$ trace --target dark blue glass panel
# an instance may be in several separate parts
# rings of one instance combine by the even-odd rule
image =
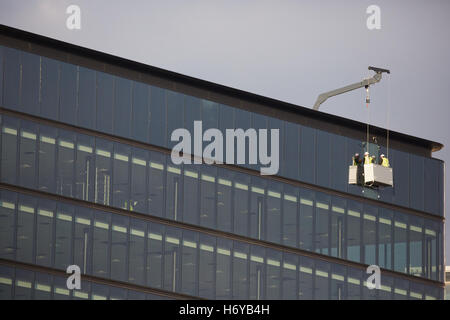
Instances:
[[[391,150],[391,165],[394,169],[393,171],[394,177],[393,198],[393,202],[398,205],[407,206],[409,205],[409,187],[410,183],[409,178],[409,155],[403,152],[395,150]]]
[[[285,122],[285,137],[286,139],[285,144],[284,165],[285,171],[284,175],[292,179],[298,180],[300,177],[300,151],[301,147],[300,140],[300,129],[299,125],[289,122]]]
[[[330,175],[331,183],[330,187],[337,190],[345,192],[347,191],[348,181],[348,168],[351,162],[351,158],[353,155],[347,151],[347,147],[346,145],[347,139],[343,136],[331,134],[331,161],[331,168]]]
[[[92,70],[81,67],[79,67],[79,78],[78,113],[77,122],[80,126],[91,129],[95,129],[96,117],[96,72]]]
[[[167,124],[166,119],[166,90],[151,86],[150,101],[150,143],[153,144],[164,147],[167,146],[166,139],[166,128]],[[168,138],[170,139],[170,135]]]
[[[112,75],[101,72],[97,72],[97,107],[96,126],[97,130],[107,133],[112,134],[113,118],[113,112],[112,112],[114,100],[114,78]]]
[[[133,100],[132,115],[131,138],[144,142],[148,142],[149,132],[149,124],[150,120],[149,118],[150,114],[149,109],[150,88],[148,85],[138,82],[133,82]]]
[[[114,111],[114,134],[124,137],[130,137],[131,118],[132,108],[132,81],[124,78],[115,77],[115,82]]]
[[[424,181],[425,177],[424,164],[424,158],[422,157],[411,154],[410,157],[410,177],[411,181],[410,186],[410,207],[419,210],[424,210]]]
[[[311,128],[302,126],[300,135],[301,139],[301,146],[300,170],[300,174],[301,180],[306,182],[313,183],[315,182],[316,158],[315,153],[316,141],[315,143],[316,130]]]
[[[317,129],[317,163],[316,170],[317,184],[324,187],[329,187],[330,183],[331,176],[330,172],[331,168],[331,161],[330,134],[328,133]],[[333,156],[333,161],[335,160]]]
[[[439,208],[441,201],[438,196],[443,196],[439,191],[439,180],[438,176],[441,171],[439,167],[438,161],[428,158],[424,158],[425,172],[425,210],[432,213],[439,214]]]
[[[59,113],[60,117],[60,120],[67,123],[76,124],[77,106],[77,100],[78,78],[78,67],[74,65],[65,63],[61,63],[60,66],[61,70],[60,91],[60,109]]]
[[[22,80],[21,101],[19,109],[21,111],[37,115],[39,114],[39,105],[40,83],[40,57],[36,55],[24,52],[21,52],[22,74]]]
[[[59,72],[59,63],[55,60],[50,59],[43,57],[41,61],[41,82],[41,99],[40,112],[41,116],[51,119],[56,120],[58,119],[59,97],[59,81],[60,77]]]
[[[3,102],[6,107],[12,109],[19,109],[20,81],[20,51],[10,48],[4,47],[4,80],[3,89],[4,93]]]

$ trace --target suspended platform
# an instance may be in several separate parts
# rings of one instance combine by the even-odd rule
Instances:
[[[381,165],[375,164],[366,164],[362,166],[354,165],[349,166],[349,184],[366,186],[367,187],[372,187],[376,188],[381,187],[393,187],[393,171],[391,167],[386,167]]]

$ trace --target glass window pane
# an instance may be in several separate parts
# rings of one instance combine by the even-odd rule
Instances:
[[[281,299],[281,252],[276,251],[267,249],[266,264],[266,299]]]
[[[150,143],[159,146],[167,146],[166,141],[166,91],[163,89],[151,86],[150,101]],[[170,139],[170,135],[168,138]]]
[[[404,273],[408,273],[407,266],[407,234],[408,220],[408,216],[405,215],[398,212],[395,213],[394,232],[394,270]]]
[[[39,199],[39,206],[37,211],[36,248],[36,263],[39,265],[48,266],[48,267],[52,265],[53,246],[54,215],[55,216],[56,203],[52,201],[44,199]]]
[[[293,254],[283,253],[282,276],[281,280],[282,284],[282,299],[284,300],[288,299],[291,300],[298,299],[298,288],[297,286],[298,282],[297,278],[299,274],[297,270],[299,265],[299,257]]]
[[[129,271],[128,282],[134,283],[142,285],[146,285],[145,278],[146,268],[145,270],[146,264],[145,254],[146,250],[146,238],[148,237],[147,230],[147,223],[143,221],[135,219],[131,219],[130,231],[129,250]]]
[[[62,62],[61,61],[60,66],[61,78],[59,83],[60,87],[60,107],[59,113],[60,121],[73,124],[76,124],[77,106],[78,73],[78,67],[74,65]]]
[[[233,200],[234,208],[234,233],[241,235],[249,235],[249,188],[250,180],[248,176],[244,174],[235,173],[234,184],[234,202]]]
[[[170,219],[177,220],[181,220],[182,218],[180,210],[182,205],[181,199],[182,192],[181,175],[181,171],[178,167],[171,165],[167,165],[166,188],[166,217]]]
[[[228,231],[228,232],[232,230],[232,220],[231,222],[232,214],[232,177],[231,173],[225,170],[220,169],[218,170],[217,191],[217,228],[222,231]]]
[[[198,295],[198,280],[197,278],[199,265],[198,264],[198,233],[186,230],[184,230],[183,233],[182,254],[181,271],[181,292],[193,296]]]
[[[75,176],[76,198],[88,201],[93,201],[94,197],[95,175],[96,172],[94,162],[95,158],[94,153],[94,139],[90,137],[82,135],[77,135],[77,142],[75,166]],[[69,169],[70,171],[69,161],[67,164],[67,171],[64,171],[64,175],[66,176],[65,180],[68,180],[69,185],[70,177]],[[70,159],[70,152],[67,156],[67,161]],[[60,148],[61,150],[65,150]]]
[[[92,258],[91,254],[92,248],[92,215],[90,210],[86,208],[80,207],[76,207],[75,219],[74,240],[74,264],[79,266],[82,274],[90,273],[91,271]]]
[[[6,266],[0,265],[0,279],[3,281],[0,281],[0,299],[3,300],[9,300],[13,298],[12,293],[13,286],[14,282],[14,269]]]
[[[114,81],[114,76],[101,72],[97,72],[97,104],[96,125],[96,129],[100,131],[112,134],[113,132],[112,128],[113,124],[113,114],[111,111],[113,105],[114,93],[113,95]]]
[[[96,117],[96,72],[92,70],[81,67],[79,67],[79,81],[78,104],[78,113],[77,122],[80,126],[91,129],[95,129]]]
[[[299,231],[299,236],[300,238],[299,247],[304,250],[313,251],[313,229],[314,199],[314,192],[306,189],[300,189],[300,208]]]
[[[14,260],[15,256],[14,229],[15,231],[15,219],[17,204],[17,197],[16,193],[5,191],[7,190],[1,190],[0,193],[0,257],[6,259]]]
[[[360,262],[361,256],[361,232],[362,228],[361,225],[361,221],[362,205],[354,201],[349,200],[347,204],[347,232],[347,259],[356,262]]]
[[[395,182],[394,186],[393,203],[404,206],[409,206],[409,188],[410,184],[409,177],[409,154],[396,150],[391,150],[391,155],[392,161],[391,166],[396,169],[394,171],[394,176],[393,178]]]
[[[317,260],[315,263],[315,283],[314,300],[325,300],[329,299],[329,285],[330,271],[330,267],[329,263]]]
[[[200,234],[199,257],[199,296],[214,299],[215,291],[215,262],[216,242],[215,238],[207,235]]]
[[[300,177],[300,151],[301,147],[300,140],[300,127],[297,123],[285,122],[286,134],[285,156],[286,176],[290,178],[298,180]]]
[[[33,252],[35,241],[35,229],[34,225],[35,217],[36,199],[24,195],[20,195],[19,198],[18,210],[17,225],[17,260],[22,262],[33,263],[34,261],[33,256]]]
[[[271,239],[276,238],[279,244],[280,238],[280,219],[278,219],[278,225],[276,217],[280,217],[279,212],[275,217],[269,216],[266,209],[268,202],[266,199],[266,187],[267,181],[258,177],[251,177],[251,186],[249,186],[250,203],[249,226],[250,232],[248,235],[253,238],[260,239]],[[272,227],[268,224],[270,219],[273,219],[275,224]],[[271,195],[281,194],[278,192],[271,191]],[[266,221],[268,229],[265,233]],[[271,227],[273,228],[273,236],[271,233]]]
[[[392,268],[392,257],[393,227],[392,228],[393,223],[392,212],[386,209],[382,209],[379,219],[378,228],[378,263],[380,267],[390,269]]]
[[[267,216],[267,224],[266,240],[276,243],[281,243],[281,184],[277,183],[270,183],[268,187],[266,200],[267,206],[266,214]]]
[[[22,186],[29,188],[36,188],[36,163],[37,151],[37,129],[35,124],[30,122],[23,121],[21,122],[20,139],[20,146],[19,175],[20,179],[19,184]]]
[[[331,188],[341,191],[346,192],[347,188],[348,176],[347,177],[349,163],[352,153],[347,153],[346,137],[338,135],[333,134],[329,134],[331,138],[331,156],[332,154],[330,175],[331,183]]]
[[[232,299],[249,299],[249,281],[248,266],[249,246],[241,243],[234,242],[233,251],[233,259],[232,294]]]
[[[115,280],[123,281],[127,281],[127,267],[128,263],[127,258],[128,247],[129,217],[120,216],[115,214],[112,217],[111,240],[111,278]]]
[[[39,107],[41,71],[41,57],[37,55],[22,51],[21,52],[21,63],[22,67],[21,72],[22,85],[21,92],[21,101],[19,110],[24,112],[33,114],[38,115],[39,111]]]
[[[299,274],[299,299],[304,300],[309,300],[313,299],[314,289],[313,279],[314,263],[315,262],[311,259],[304,256],[300,257]]]
[[[324,194],[320,193],[316,193],[315,223],[315,252],[325,254],[329,254],[329,219],[330,201],[330,197]]]
[[[113,206],[121,208],[126,210],[129,208],[130,180],[129,182],[130,159],[130,148],[124,145],[115,142],[114,147],[113,174]]]
[[[132,81],[124,78],[115,77],[115,84],[114,91],[115,89],[114,104],[114,134],[124,137],[130,137],[131,118],[132,108]]]
[[[297,232],[298,222],[297,223],[298,215],[298,204],[299,200],[298,193],[298,189],[284,184],[283,205],[283,210],[282,219],[283,223],[282,238],[282,244],[293,247],[297,247],[297,238],[298,230]]]
[[[267,283],[268,279],[266,279],[266,268],[265,264],[266,260],[266,250],[264,247],[256,246],[251,245],[250,250],[250,255],[249,259],[250,265],[249,284],[250,288],[249,293],[249,298],[252,300],[259,300],[264,299],[264,293],[266,288],[265,284]]]
[[[172,148],[179,142],[175,141],[171,141],[171,135],[174,130],[179,128],[183,128],[184,120],[184,100],[185,96],[180,93],[168,90],[166,90],[167,102],[167,145],[170,150]]]
[[[217,169],[213,167],[205,166],[201,167],[200,193],[200,225],[211,228],[216,228],[216,205],[217,201],[216,196],[217,192],[216,187],[216,183]]]
[[[315,182],[315,147],[315,143],[316,130],[311,128],[302,126],[300,135],[301,141],[300,175],[302,181],[313,183]]]
[[[165,158],[160,154],[155,152],[151,152],[150,156],[148,186],[149,186],[148,203],[148,211],[150,215],[158,216],[160,217],[164,216],[164,202],[165,180]]]
[[[362,289],[362,282],[361,280],[365,275],[362,270],[349,267],[347,267],[347,299],[352,300],[360,300],[362,295],[361,291]]]
[[[317,184],[324,187],[330,187],[330,181],[331,173],[330,175],[331,163],[331,155],[330,138],[330,134],[321,130],[317,130],[317,145],[319,146],[317,149],[317,163],[316,170]],[[332,161],[335,161],[334,157]]]
[[[163,241],[164,231],[163,226],[155,224],[148,224],[147,253],[147,280],[148,286],[156,288],[162,288],[163,270],[162,258],[163,252]]]
[[[194,166],[184,165],[183,188],[183,221],[187,223],[194,224],[198,225],[199,221],[199,180],[200,178],[198,170],[198,166]]]
[[[4,105],[8,108],[17,110],[19,107],[20,83],[20,51],[12,48],[4,47],[4,95],[3,99]]]
[[[423,243],[424,232],[423,231],[423,219],[414,216],[410,216],[409,235],[409,245],[410,255],[409,264],[410,262],[409,269],[409,273],[413,275],[419,276],[423,276],[422,259],[423,261],[422,252],[424,246]]]
[[[1,178],[2,182],[13,184],[17,184],[17,167],[18,153],[17,155],[18,147],[17,145],[18,141],[19,124],[18,126],[18,120],[7,117],[3,117],[2,126],[2,143],[1,147],[2,152],[1,159]]]
[[[425,184],[424,180],[425,180],[424,158],[416,155],[410,154],[410,177],[411,181],[410,186],[410,206],[415,209],[420,210],[424,210],[424,188]]]
[[[39,174],[38,172],[39,179],[38,186],[40,190],[47,192],[55,193],[56,186],[55,182],[56,154],[56,138],[57,136],[56,129],[47,127],[42,125],[40,127],[39,142]]]
[[[59,136],[57,140],[57,157],[58,161],[57,172],[57,193],[63,195],[71,197],[74,194],[73,189],[73,177],[74,173],[75,153],[75,137],[73,133],[67,131],[59,130]]]
[[[32,299],[32,295],[34,279],[34,272],[26,270],[16,269],[14,293],[14,299],[17,300],[30,300]]]
[[[37,272],[35,276],[34,289],[33,299],[36,300],[49,300],[52,298],[52,294],[51,290],[52,286],[52,278],[54,277],[48,274],[39,273]]]
[[[146,84],[139,82],[133,82],[133,97],[131,134],[132,138],[144,142],[149,142],[149,126],[150,118],[149,120],[150,113],[149,111],[150,87]]]
[[[147,188],[147,172],[148,154],[146,151],[134,148],[132,149],[131,170],[131,188],[130,207],[130,211],[134,211],[142,213],[148,213],[147,204],[147,199],[148,195]]]
[[[41,99],[40,112],[41,116],[51,119],[56,120],[58,119],[59,100],[59,96],[58,87],[60,75],[59,62],[55,60],[43,57],[41,59]]]
[[[364,252],[364,260],[365,264],[372,265],[376,264],[376,227],[378,216],[378,208],[368,205],[364,205],[363,224],[363,230]]]
[[[344,232],[345,220],[346,200],[342,198],[334,197],[332,198],[331,215],[331,233],[330,237],[331,247],[331,255],[336,257],[343,258],[344,256],[344,244],[345,234]]]
[[[66,270],[68,266],[72,264],[72,245],[73,233],[72,229],[74,212],[74,208],[70,205],[63,203],[58,203],[55,224],[56,222],[55,245],[55,268]],[[78,266],[81,268],[83,266]]]
[[[333,264],[331,266],[331,295],[330,299],[335,300],[342,300],[346,299],[345,275],[346,271],[346,267],[341,265]]]
[[[94,217],[93,240],[93,274],[100,277],[104,278],[108,278],[110,275],[110,265],[109,261],[110,253],[110,241],[111,219],[111,214],[105,212],[99,211],[94,211]]]
[[[168,227],[166,229],[164,247],[164,284],[163,288],[168,291],[176,292],[179,288],[180,276],[180,262],[181,258],[180,253],[180,247],[181,231],[177,229]]]
[[[230,299],[231,297],[232,266],[231,263],[232,241],[225,239],[218,238],[217,241],[216,269],[216,299]]]
[[[102,140],[97,138],[96,141],[95,175],[94,187],[95,191],[95,195],[94,202],[106,205],[110,205],[111,187],[111,179],[112,153],[113,145],[110,141]]]

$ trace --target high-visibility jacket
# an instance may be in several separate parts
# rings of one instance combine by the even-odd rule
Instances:
[[[365,159],[364,164],[368,164],[373,163],[373,159],[371,157],[367,156],[365,156],[364,159]]]
[[[389,165],[389,161],[388,158],[384,157],[382,159],[382,164],[380,165],[387,167],[391,166]]]

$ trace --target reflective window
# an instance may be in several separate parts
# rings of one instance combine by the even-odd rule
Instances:
[[[14,238],[15,220],[15,214],[17,205],[16,202],[16,194],[1,189],[0,196],[1,197],[0,204],[0,257],[4,259],[9,259],[13,260],[15,257],[15,242]]]
[[[355,202],[349,200],[347,204],[348,205],[347,210],[347,242],[346,240],[347,248],[347,259],[352,261],[359,262],[361,261],[361,229],[362,231],[361,222],[362,205]]]
[[[424,232],[423,231],[423,219],[416,217],[410,217],[409,232],[409,250],[410,254],[409,265],[409,273],[418,276],[423,276],[422,263],[423,258],[422,253]]]
[[[204,297],[214,297],[215,289],[215,277],[216,245],[216,241],[215,237],[200,234],[199,241],[200,242],[199,249],[199,277],[198,281],[199,289],[199,296]]]
[[[78,71],[78,67],[74,65],[61,62],[60,65],[60,79],[59,83],[60,87],[59,115],[59,119],[64,122],[70,123],[73,122],[77,115],[77,91],[79,87],[78,78],[79,76]]]
[[[166,105],[166,93],[164,89],[158,88],[152,86],[150,96],[150,140],[149,142],[156,145],[167,146],[166,141],[166,111],[165,113]]]
[[[249,298],[253,300],[259,300],[264,299],[264,292],[266,288],[266,284],[269,282],[268,275],[268,266],[265,265],[266,259],[266,249],[258,246],[250,246],[250,258],[249,265],[250,263],[249,284]]]
[[[233,268],[232,275],[233,273],[232,284],[233,290],[232,295],[232,299],[248,299],[249,295],[249,283],[248,266],[249,250],[249,246],[247,245],[234,242],[233,247]]]
[[[38,161],[39,165],[39,170],[38,174],[39,178],[38,185],[39,190],[54,193],[56,188],[55,182],[56,154],[56,129],[42,126],[40,129],[39,142],[38,140],[39,148],[39,157]],[[64,161],[63,159],[59,159],[60,163]],[[73,164],[73,158],[71,158],[71,164]],[[69,196],[73,195],[70,192]],[[73,174],[73,168],[71,173]]]
[[[113,114],[114,120],[114,134],[125,137],[130,137],[131,118],[132,102],[132,81],[124,78],[115,77],[114,94]]]
[[[232,241],[225,239],[218,238],[217,241],[216,267],[216,299],[231,299],[232,275],[232,258],[231,254],[232,250]]]
[[[265,299],[281,299],[281,271],[282,265],[281,256],[281,252],[273,250],[267,249],[266,256],[266,294]]]
[[[315,153],[315,143],[316,130],[311,128],[302,126],[300,135],[301,141],[301,147],[300,170],[300,174],[301,180],[306,182],[313,183],[315,182],[315,170],[316,166]]]
[[[203,167],[202,170],[200,184],[200,225],[211,228],[216,228],[216,206],[217,200],[216,196],[218,193],[216,190],[216,183],[217,169],[212,167]]]
[[[163,235],[163,229],[161,226],[154,224],[149,224],[147,244],[147,271],[146,269],[147,277],[147,285],[156,288],[162,288],[163,270]]]
[[[73,133],[65,131],[59,130],[59,136],[57,140],[57,157],[58,161],[57,172],[57,192],[62,195],[69,196],[74,196],[74,186],[73,182],[75,157],[75,138]],[[77,160],[77,164],[79,163]]]
[[[37,143],[37,128],[35,124],[27,121],[22,121],[21,123],[19,153],[20,156],[19,161],[19,184],[24,187],[33,188],[36,186],[36,171]]]
[[[330,236],[331,250],[330,254],[336,257],[343,258],[344,254],[344,241],[345,237],[344,233],[345,219],[345,214],[346,204],[344,199],[336,197],[332,197],[332,204],[330,214],[331,233]]]
[[[393,219],[391,210],[382,209],[379,217],[378,232],[378,260],[379,266],[384,268],[391,269],[392,267],[392,256],[393,252],[392,248],[393,238]]]
[[[299,260],[298,256],[292,254],[284,253],[283,256],[283,262],[281,270],[282,272],[281,280],[282,290],[282,294],[281,299],[285,300],[287,299],[291,300],[298,299],[298,274],[297,268],[299,265],[298,260]]]
[[[96,84],[96,72],[92,70],[87,69],[83,67],[79,67],[79,80],[78,103],[77,122],[80,126],[91,129],[95,129],[96,117],[96,103],[97,99]]]
[[[405,215],[395,211],[394,220],[395,218],[394,225],[394,270],[405,273],[407,272],[407,237],[408,217]]]
[[[364,248],[364,263],[369,265],[373,265],[377,263],[376,260],[376,227],[378,216],[378,208],[368,205],[364,205],[364,212],[362,222],[363,220],[363,231],[362,229]]]
[[[112,215],[111,242],[111,278],[120,280],[121,281],[125,281],[129,278],[127,277],[128,271],[128,263],[127,259],[128,255],[128,247],[129,241],[128,237],[129,231],[129,218],[127,217],[116,215]]]
[[[112,134],[113,118],[112,107],[114,104],[114,78],[112,75],[101,72],[97,72],[96,85],[97,102],[96,103],[97,107],[96,114],[96,129],[100,130],[100,131]]]
[[[111,214],[99,211],[95,211],[94,214],[93,237],[93,274],[100,277],[107,278],[110,276],[110,256],[111,252],[109,247],[110,241],[111,219]]]
[[[113,206],[118,207],[124,209],[129,209],[130,189],[129,173],[130,163],[130,148],[119,143],[115,143],[114,146],[113,174],[112,178],[113,182]]]
[[[17,255],[16,257],[18,261],[29,263],[34,263],[33,255],[34,245],[35,241],[34,222],[36,212],[36,199],[23,195],[19,195],[19,204],[17,214],[17,236],[16,240],[17,250]]]
[[[42,57],[41,62],[41,94],[40,115],[44,117],[56,120],[58,119],[58,114],[60,94],[59,94],[60,70],[60,63],[55,60],[44,57]]]
[[[289,246],[293,247],[297,247],[298,221],[299,214],[298,213],[298,200],[299,202],[298,193],[298,189],[296,188],[285,185],[284,187],[283,202],[283,212],[282,219],[283,223],[282,230],[282,243]]]
[[[147,226],[145,222],[135,219],[130,219],[129,244],[129,261],[128,266],[129,270],[128,274],[128,279],[131,283],[135,283],[145,285],[146,265],[146,255],[145,257],[146,250]]]
[[[313,249],[313,227],[314,199],[314,192],[304,189],[300,189],[300,207],[299,230],[299,235],[300,239],[299,246],[302,249],[312,251]]]
[[[181,255],[180,254],[180,247],[181,231],[178,229],[166,227],[164,243],[164,274],[163,279],[164,285],[163,287],[165,290],[174,292],[179,290],[180,274],[179,270],[180,268]]]
[[[61,203],[59,203],[57,207],[56,217],[55,221],[56,225],[55,230],[55,267],[65,270],[71,264],[72,260],[72,245],[73,233],[72,229],[74,212],[74,207]]]
[[[306,300],[313,300],[314,288],[313,274],[314,268],[314,262],[312,259],[305,257],[300,257],[299,276],[299,299]]]
[[[45,70],[41,66],[41,57],[37,55],[25,52],[21,52],[20,56],[21,60],[21,90],[20,105],[18,106],[18,110],[37,115],[39,114],[39,105],[41,90],[40,86],[41,82],[41,72]],[[7,103],[5,100],[5,104]]]
[[[148,212],[147,204],[148,204],[147,184],[147,180],[148,174],[147,174],[148,152],[138,149],[134,148],[132,149],[131,168],[131,192],[129,210],[131,211],[144,212],[142,213]]]
[[[149,127],[148,127],[150,120],[149,118],[150,114],[149,108],[150,104],[150,90],[148,85],[138,82],[133,82],[132,110],[132,118],[131,133],[131,137],[137,140],[144,142],[149,142]]]
[[[40,265],[47,266],[52,266],[53,242],[54,219],[56,208],[56,203],[52,201],[44,199],[40,199],[38,208],[37,212],[36,233],[36,263]]]
[[[15,49],[11,48],[4,47],[4,61],[5,59],[4,68],[4,94],[3,101],[5,105],[13,109],[17,109],[19,105],[20,87],[20,51]]]
[[[315,234],[314,238],[315,252],[323,254],[329,254],[329,217],[330,197],[325,195],[321,193],[316,193],[315,220]]]
[[[193,296],[198,295],[198,283],[199,285],[198,274],[201,278],[203,276],[198,273],[199,268],[198,257],[198,234],[184,229],[183,234],[183,240],[181,250],[182,254],[181,259],[182,259],[181,266],[181,292],[186,294],[193,295]],[[210,292],[207,296],[211,296]]]
[[[17,179],[18,145],[17,147],[18,137],[18,120],[7,117],[3,117],[2,121],[1,150],[2,150],[1,161],[1,178],[2,182],[13,184],[16,184]]]

